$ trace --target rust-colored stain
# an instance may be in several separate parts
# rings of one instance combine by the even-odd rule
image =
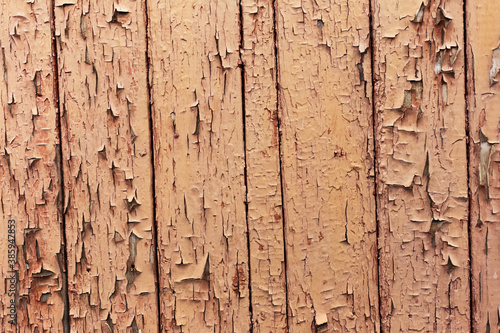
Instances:
[[[233,281],[232,285],[234,293],[240,294],[240,290],[244,290],[245,288],[245,283],[246,279],[245,277],[243,268],[239,267],[236,270],[232,281]]]

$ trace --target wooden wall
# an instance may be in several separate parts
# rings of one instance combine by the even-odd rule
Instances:
[[[500,327],[500,169],[500,2],[485,0],[314,0],[0,0],[0,252],[0,332],[497,332]]]

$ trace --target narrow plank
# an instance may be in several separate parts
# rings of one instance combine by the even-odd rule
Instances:
[[[496,84],[499,80],[500,60],[500,23],[498,19],[500,12],[500,3],[496,1],[466,1],[468,81],[467,80],[470,138],[470,162],[469,166],[470,176],[471,212],[470,230],[471,234],[471,266],[473,309],[473,332],[496,332],[500,330],[500,280],[500,255],[498,251],[500,244],[499,210],[500,206],[500,133],[499,129],[500,115],[498,108],[500,100],[500,87]]]
[[[344,0],[308,2],[304,1],[278,0],[277,7],[279,94],[280,126],[282,133],[281,145],[284,183],[285,226],[290,332],[320,332],[341,331],[372,332],[379,329],[378,311],[376,226],[375,211],[371,89],[371,63],[369,51],[369,1],[350,1]]]
[[[283,240],[283,229],[278,126],[276,76],[276,65],[274,35],[274,9],[272,0],[241,0],[243,44],[241,52],[244,69],[245,126],[247,181],[248,218],[253,321],[254,332],[286,332],[287,325],[286,310],[286,293],[285,256]]]
[[[1,312],[0,317],[0,332],[10,332],[63,331],[64,303],[64,249],[62,245],[60,179],[58,124],[53,66],[50,1],[22,2],[2,0],[0,4],[0,60],[2,74],[0,78],[0,138],[0,179],[2,180],[0,202],[1,217],[0,224],[0,277],[2,284],[0,295]],[[10,324],[10,303],[14,299],[17,310],[17,325]],[[8,232],[9,220],[13,220],[16,241],[9,242],[8,236],[14,234]],[[14,266],[10,266],[8,251],[13,245],[17,254],[11,259],[16,262]],[[16,295],[11,295],[10,284],[12,275],[16,276]]]
[[[389,332],[431,331],[436,332],[467,332],[470,327],[469,293],[467,167],[465,121],[463,23],[462,1],[373,0],[374,24],[374,64],[376,115],[376,130],[378,158],[378,205],[380,260],[380,286],[382,331]]]
[[[150,51],[155,170],[156,201],[158,224],[159,276],[162,329],[171,332],[248,332],[250,328],[248,254],[245,203],[243,122],[242,109],[242,81],[239,52],[240,41],[239,4],[237,0],[201,2],[195,0],[159,1],[148,1]]]
[[[62,114],[62,132],[64,177],[66,194],[65,203],[71,330],[80,332],[101,331],[133,331],[154,332],[158,330],[157,298],[155,284],[155,251],[152,240],[153,209],[149,120],[148,113],[148,87],[147,83],[145,1],[56,0],[55,8],[60,86],[60,106]]]

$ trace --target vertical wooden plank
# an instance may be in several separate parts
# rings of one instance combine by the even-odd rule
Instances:
[[[64,252],[62,243],[61,224],[60,179],[58,124],[53,66],[51,22],[51,1],[22,2],[3,0],[0,4],[0,59],[2,75],[0,75],[0,102],[1,106],[0,137],[0,176],[2,180],[0,202],[1,217],[0,246],[0,277],[3,285],[0,294],[1,313],[0,318],[0,332],[10,332],[63,331],[64,301],[63,264]],[[13,306],[17,308],[17,324],[10,324],[11,300],[16,302]],[[12,296],[11,281],[16,292]]]
[[[155,182],[157,203],[161,320],[163,329],[170,332],[192,331],[203,332],[248,332],[250,328],[248,273],[248,254],[246,229],[241,69],[239,65],[240,30],[238,1],[159,0],[148,2],[151,68],[152,108],[154,127]]]
[[[65,208],[68,246],[68,264],[71,330],[80,332],[95,331],[132,331],[155,332],[158,328],[158,319],[154,271],[155,265],[152,232],[153,209],[147,79],[145,1],[79,0],[56,0],[56,28],[60,81],[60,106],[62,114],[64,179],[66,192]]]
[[[278,0],[277,5],[278,55],[282,141],[282,156],[284,184],[285,228],[287,255],[287,273],[290,308],[289,318],[290,332],[329,331],[347,331],[370,332],[379,330],[378,307],[375,204],[373,170],[373,150],[371,89],[371,64],[369,50],[369,1],[309,1]]]
[[[465,122],[463,24],[463,5],[462,1],[373,0],[374,24],[374,63],[378,165],[378,205],[380,260],[380,286],[382,330],[388,332],[432,331],[437,332],[467,332],[470,327],[469,293],[467,168]]]
[[[272,0],[241,0],[243,44],[241,52],[244,66],[245,127],[247,180],[248,219],[253,321],[254,332],[285,332],[287,327],[286,308],[286,287],[281,188],[279,150],[276,78],[276,68],[274,28],[274,9]]]
[[[498,19],[500,12],[500,3],[496,1],[466,1],[468,77],[468,101],[470,137],[470,161],[471,225],[471,247],[473,314],[473,332],[496,332],[500,330],[500,280],[500,255],[498,251],[500,244],[499,210],[500,206],[500,133],[499,129],[500,115],[498,108],[500,100],[500,88],[497,83],[500,78],[500,23]]]

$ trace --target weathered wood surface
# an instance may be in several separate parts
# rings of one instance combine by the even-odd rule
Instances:
[[[463,24],[463,4],[459,1],[399,1],[375,0],[374,5],[374,67],[378,187],[379,264],[382,331],[387,332],[411,331],[464,332],[470,329],[469,288],[467,162],[465,123],[465,82]]]
[[[289,332],[302,332],[314,329],[322,331],[376,331],[379,325],[378,312],[376,225],[375,214],[371,89],[371,65],[369,49],[369,1],[338,1],[328,2],[277,1],[277,37],[280,123],[283,134],[281,142],[284,209],[284,225],[287,259],[287,284],[289,304]]]
[[[0,86],[1,119],[0,124],[0,167],[1,190],[0,207],[1,214],[0,249],[1,253],[0,272],[3,287],[0,293],[0,332],[16,331],[16,325],[9,324],[10,300],[17,299],[17,331],[24,332],[62,331],[64,327],[64,300],[66,296],[64,280],[64,252],[62,230],[60,169],[57,106],[57,86],[52,48],[51,15],[51,2],[47,0],[32,3],[3,0],[0,4],[0,61],[1,65]],[[14,220],[16,240],[17,264],[10,268],[8,252],[9,246],[8,220]],[[8,295],[12,273],[16,276],[18,289],[15,298]]]
[[[64,209],[66,226],[70,329],[77,332],[138,330],[153,332],[158,329],[157,299],[155,281],[155,249],[152,238],[153,220],[152,172],[148,107],[148,85],[147,81],[145,1],[118,2],[101,0],[56,0],[55,5],[55,20],[59,78],[62,142],[62,162],[65,191]]]
[[[239,49],[240,45],[239,4],[236,0],[203,2],[179,0],[175,1],[148,1],[151,98],[152,107],[155,166],[156,212],[158,223],[159,281],[162,328],[170,332],[228,332],[232,331],[245,332],[250,330],[250,303],[246,212],[245,167],[242,98],[242,78]]]
[[[470,226],[471,236],[472,291],[473,305],[473,332],[497,332],[500,328],[500,278],[500,256],[498,251],[500,244],[499,214],[500,202],[500,133],[499,129],[500,119],[499,103],[500,99],[500,87],[497,83],[500,77],[500,23],[497,18],[500,13],[500,3],[493,1],[467,1],[466,14],[467,29],[468,93],[469,125],[470,131],[470,188],[471,210]]]
[[[0,252],[0,332],[159,332],[497,332],[500,328],[498,229],[500,200],[498,82],[500,75],[500,5],[494,1],[374,0],[297,1],[293,0],[32,0],[21,2],[0,0],[0,102],[1,106],[0,139]],[[9,220],[16,220],[16,296],[9,297]],[[18,324],[9,324],[10,299],[16,300]]]
[[[241,51],[244,68],[244,112],[246,152],[246,164],[249,240],[253,320],[255,332],[286,332],[287,324],[286,271],[283,231],[282,181],[280,173],[277,90],[277,73],[276,64],[274,18],[275,11],[272,0],[256,1],[246,0],[241,2],[243,42]]]

